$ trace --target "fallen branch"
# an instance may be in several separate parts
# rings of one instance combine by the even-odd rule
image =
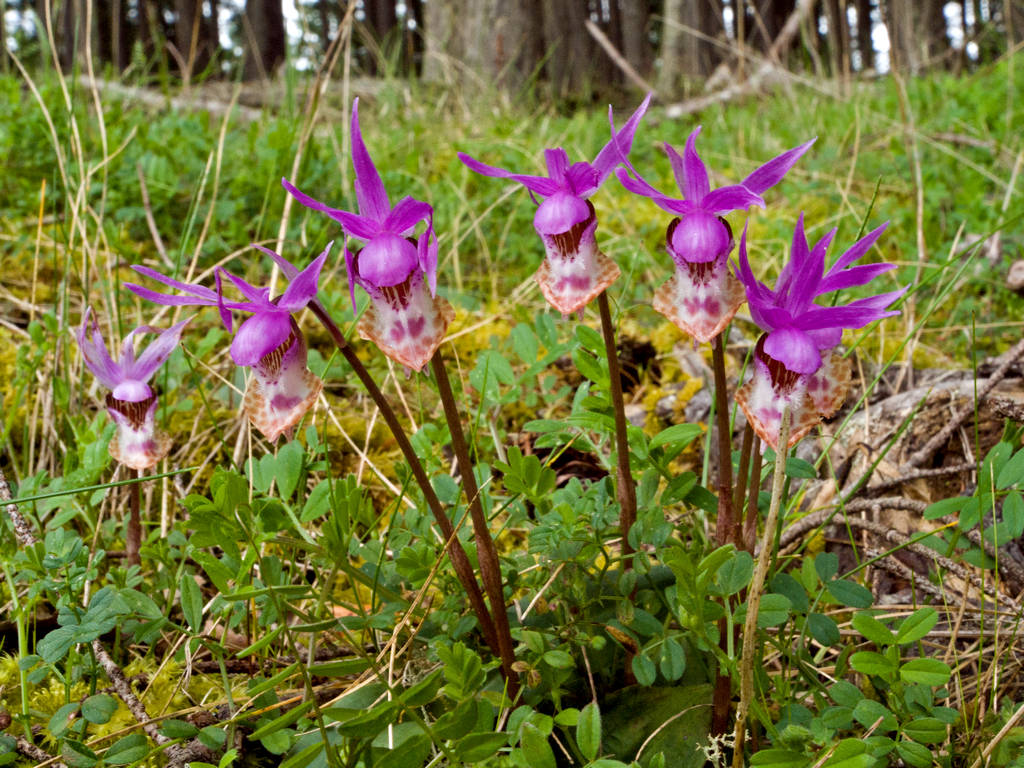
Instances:
[[[588,18],[585,22],[586,29],[628,79],[646,93],[655,93],[654,87],[636,71],[628,61],[616,48],[600,28]]]
[[[940,448],[945,445],[956,430],[975,412],[975,408],[988,396],[998,383],[1004,379],[1012,366],[1024,355],[1024,337],[1005,355],[1001,364],[991,375],[983,388],[978,392],[976,401],[970,403],[959,412],[919,450],[910,456],[905,464],[906,467],[917,467],[931,459]]]

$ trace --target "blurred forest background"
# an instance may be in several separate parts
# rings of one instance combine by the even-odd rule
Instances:
[[[25,65],[48,65],[53,55],[67,71],[89,54],[108,74],[143,84],[159,81],[254,80],[272,77],[288,58],[298,69],[318,69],[350,16],[354,28],[353,64],[357,72],[482,86],[496,83],[510,91],[533,89],[545,96],[579,102],[603,98],[608,90],[624,86],[655,89],[663,100],[691,96],[710,79],[712,85],[734,83],[776,67],[824,76],[872,75],[894,71],[916,74],[935,67],[958,72],[989,62],[1018,46],[1024,35],[1024,2],[1017,0],[584,0],[167,0],[0,0],[0,30],[9,50]],[[13,66],[6,52],[1,67]]]

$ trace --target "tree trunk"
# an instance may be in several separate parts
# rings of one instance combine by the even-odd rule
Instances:
[[[796,0],[755,0],[751,4],[753,12],[750,22],[749,42],[762,56],[768,52],[772,44],[781,31],[784,24],[796,7]],[[780,57],[785,61],[785,52],[780,50]]]
[[[589,79],[592,70],[593,42],[585,26],[588,10],[586,0],[541,0],[546,60],[545,70],[553,95],[560,98],[572,95],[583,97],[592,84]]]
[[[537,32],[541,27],[538,0],[433,0],[424,4],[426,48],[423,67],[424,79],[430,81],[462,81],[468,83],[482,79],[510,90],[523,87],[541,59]]]
[[[59,59],[62,68],[66,73],[74,66],[76,57],[80,57],[89,54],[84,50],[85,42],[85,0],[65,0],[61,7],[59,23],[59,34],[57,43]]]
[[[945,52],[947,42],[942,0],[888,0],[887,6],[888,16],[886,20],[889,31],[894,68],[912,74],[919,74],[933,60]]]
[[[825,0],[825,9],[828,26],[828,46],[832,72],[832,76],[848,76],[850,71],[850,33],[846,11],[846,0]]]
[[[243,28],[245,53],[243,65],[243,79],[250,80],[269,78],[285,60],[285,38],[284,21],[281,0],[246,0]]]
[[[857,27],[856,31],[857,47],[860,59],[860,71],[876,68],[875,54],[872,35],[873,29],[873,23],[871,15],[871,0],[855,0],[855,4],[857,19]]]
[[[724,33],[724,23],[721,15],[717,13],[714,0],[665,0],[661,52],[662,65],[658,77],[658,91],[667,97],[679,93],[684,79],[708,77],[721,58],[720,50],[706,38],[720,38]]]
[[[650,74],[653,58],[653,52],[650,40],[648,3],[644,0],[619,0],[612,6],[617,8],[621,33],[622,54],[638,73],[645,77]]]

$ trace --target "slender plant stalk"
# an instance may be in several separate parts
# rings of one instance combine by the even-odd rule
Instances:
[[[716,524],[716,544],[723,545],[729,541],[733,526],[731,432],[729,421],[729,402],[725,368],[724,345],[721,333],[712,341],[716,410],[716,426],[718,441],[718,466],[717,470],[718,498],[718,518]]]
[[[729,542],[733,534],[733,520],[731,434],[729,423],[729,405],[722,334],[718,334],[712,342],[715,395],[716,427],[718,442],[718,463],[717,472],[718,494],[718,511],[715,534],[715,543],[720,546]],[[713,697],[712,732],[718,736],[727,730],[732,694],[732,678],[720,667],[717,675]],[[720,646],[724,653],[730,645],[725,617],[719,621]]]
[[[623,570],[632,568],[632,555],[634,551],[629,542],[629,532],[636,519],[637,506],[635,484],[630,468],[628,439],[620,372],[610,308],[606,290],[602,291],[598,297],[603,336],[608,364],[610,381],[610,392],[615,418],[618,477],[617,495],[620,506],[620,528],[622,540]]]
[[[431,362],[452,440],[473,526],[481,575],[491,606],[492,617],[494,621],[502,667],[508,686],[508,694],[513,700],[518,692],[517,675],[513,667],[515,662],[514,649],[505,603],[500,566],[496,549],[482,505],[472,462],[455,399],[441,354],[438,349],[432,357]]]
[[[141,565],[140,550],[142,538],[141,511],[141,478],[142,474],[140,470],[133,470],[134,476],[137,481],[129,485],[130,512],[126,530],[126,560],[128,565]]]
[[[754,450],[752,458],[752,466],[749,475],[749,493],[746,516],[744,520],[743,542],[745,551],[753,552],[756,539],[759,505],[758,505],[761,483],[761,472],[763,456],[761,450]]]
[[[746,520],[750,519],[751,513],[751,507],[747,510],[745,518],[743,512],[743,503],[750,471],[750,462],[753,444],[754,432],[748,421],[744,431],[742,443],[740,461],[733,494],[733,511],[734,517],[731,535],[731,540],[738,549],[747,549],[743,535],[743,527]],[[756,517],[756,505],[752,514]]]
[[[389,403],[354,351],[348,344],[341,330],[318,302],[313,302],[309,306],[317,318],[330,334],[338,349],[349,363],[374,401],[393,435],[429,506],[437,524],[447,543],[448,553],[457,576],[464,589],[486,640],[493,652],[500,656],[500,647],[494,623],[484,601],[483,595],[467,555],[458,539],[454,534],[454,528],[438,498],[421,463]]]
[[[787,406],[783,412],[780,428],[773,478],[771,502],[762,537],[757,562],[747,600],[747,611],[743,635],[743,642],[740,671],[740,700],[737,712],[734,745],[733,768],[744,768],[744,741],[746,733],[746,723],[753,695],[753,675],[754,657],[757,645],[757,622],[759,607],[770,562],[772,557],[785,480],[785,467],[790,428],[790,412]]]

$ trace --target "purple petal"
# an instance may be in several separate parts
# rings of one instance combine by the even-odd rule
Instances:
[[[391,209],[387,194],[380,176],[364,144],[358,120],[358,97],[354,100],[351,124],[352,148],[352,158],[355,171],[355,187],[360,214],[376,222],[382,222],[387,216]]]
[[[753,192],[759,194],[776,185],[785,175],[788,171],[816,140],[815,138],[779,155],[758,168],[743,180],[742,184]]]
[[[820,368],[822,361],[818,346],[814,340],[806,333],[796,328],[780,328],[770,332],[765,339],[764,350],[770,357],[782,363],[791,372],[807,375],[814,373]]]
[[[611,125],[612,138],[599,152],[592,165],[598,174],[598,186],[602,185],[612,171],[621,161],[621,157],[626,157],[630,152],[636,130],[649,105],[653,94],[649,92],[643,101],[626,122],[620,132],[615,132],[612,107],[609,105],[609,121]]]
[[[739,260],[736,275],[746,290],[748,302],[752,304],[757,303],[765,304],[770,302],[772,297],[770,292],[766,285],[756,279],[749,264],[746,245],[747,225],[745,223],[739,245]]]
[[[155,340],[145,349],[134,364],[125,370],[125,376],[140,382],[145,382],[149,380],[160,366],[165,362],[179,343],[183,330],[191,319],[186,319],[159,333]]]
[[[815,307],[801,314],[797,320],[799,327],[804,330],[812,330],[830,328],[860,328],[878,319],[899,314],[898,310],[885,309],[903,295],[908,288],[903,289],[857,300],[846,305],[833,307]]]
[[[92,313],[91,307],[87,307],[82,325],[76,334],[86,367],[93,373],[103,386],[110,390],[114,389],[123,378],[121,367],[114,362],[110,356],[96,320]]]
[[[345,256],[346,271],[350,290],[350,296],[353,309],[353,314],[357,312],[355,297],[356,278],[354,264],[354,257],[347,245],[347,240],[343,245]]]
[[[829,275],[844,268],[863,257],[874,244],[887,227],[889,222],[885,222],[880,226],[866,235],[855,243],[837,259],[836,263],[829,269]]]
[[[242,278],[219,266],[216,271],[227,276],[248,301],[256,306],[246,308],[250,311],[257,311],[262,308],[271,304],[269,294],[269,287],[260,288],[252,285]]]
[[[818,346],[819,350],[830,350],[838,346],[842,338],[842,328],[825,328],[827,329],[811,330],[806,332],[815,342]]]
[[[436,296],[438,252],[438,244],[431,220],[426,231],[420,235],[417,244],[417,253],[420,267],[426,276],[431,296]]]
[[[299,271],[296,266],[279,254],[274,251],[259,244],[253,243],[251,246],[271,257],[279,267],[287,279],[291,281],[298,275]],[[331,247],[329,243],[328,249]]]
[[[569,193],[561,192],[544,200],[537,209],[534,219],[534,227],[540,235],[549,235],[560,234],[567,231],[590,216],[590,209],[585,201]]]
[[[568,155],[563,148],[552,148],[544,151],[547,168],[550,179],[561,189],[566,188],[566,175],[569,165]]]
[[[499,178],[506,178],[522,184],[534,193],[546,196],[553,194],[560,188],[554,181],[547,177],[519,174],[485,164],[461,152],[457,154],[461,161],[473,171],[482,175]]]
[[[333,219],[339,222],[348,235],[367,241],[380,231],[380,222],[369,218],[331,207],[303,193],[299,190],[286,179],[282,178],[282,184],[286,190],[296,198],[300,203],[309,208],[326,214]]]
[[[223,300],[223,283],[220,268],[215,271],[215,278],[218,310],[223,324],[229,333],[233,331],[233,323],[230,309],[240,307],[234,307]]]
[[[833,229],[822,237],[811,250],[807,250],[805,241],[803,245],[804,254],[803,263],[791,260],[799,265],[799,271],[795,272],[794,281],[790,291],[791,301],[789,305],[794,308],[809,306],[815,297],[821,293],[820,285],[824,271],[826,249],[834,237],[837,230]],[[800,223],[802,228],[803,214],[801,213]]]
[[[740,185],[733,185],[720,188],[710,192],[704,196],[700,204],[701,208],[711,213],[721,214],[736,210],[747,210],[752,206],[756,205],[764,207],[765,203],[761,196]]]
[[[276,304],[287,312],[294,312],[304,307],[311,301],[316,298],[320,274],[328,256],[332,243],[312,262],[293,279]]]
[[[589,163],[579,162],[572,165],[567,171],[566,178],[568,190],[580,198],[586,198],[598,189],[601,181],[597,172]]]
[[[182,282],[164,275],[150,268],[140,265],[131,265],[133,270],[142,275],[168,286],[191,295],[197,298],[212,301],[216,300],[215,291],[198,284],[191,284]]]
[[[161,293],[133,283],[124,283],[123,286],[144,300],[161,305],[174,306],[211,306],[217,303],[215,292],[211,291],[213,297],[209,299]]]
[[[260,310],[241,324],[232,342],[230,350],[231,356],[236,364],[251,367],[255,365],[264,357],[286,341],[291,332],[291,323],[290,314],[286,311],[275,309]]]
[[[879,275],[895,268],[896,264],[886,263],[878,263],[851,267],[836,273],[830,272],[820,283],[816,295],[820,295],[837,290],[866,284]]]
[[[408,196],[399,201],[383,222],[383,229],[402,236],[408,235],[420,221],[429,219],[433,212],[432,206]]]
[[[700,133],[702,127],[698,126],[690,135],[687,140],[682,158],[670,145],[666,143],[665,150],[669,157],[677,183],[685,198],[695,203],[700,203],[710,191],[710,187],[706,167],[699,157],[695,147],[696,138]]]

